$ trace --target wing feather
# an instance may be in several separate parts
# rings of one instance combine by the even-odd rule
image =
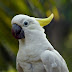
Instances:
[[[47,50],[41,54],[41,59],[45,68],[47,72],[69,72],[65,61],[62,57],[56,50],[52,50],[52,51]]]

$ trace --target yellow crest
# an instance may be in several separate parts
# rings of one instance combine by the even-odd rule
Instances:
[[[43,26],[41,27],[48,25],[50,23],[54,16],[53,12],[48,18],[40,19],[42,18],[37,18],[35,19],[39,22],[40,26]]]

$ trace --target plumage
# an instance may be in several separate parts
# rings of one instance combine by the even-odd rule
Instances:
[[[24,32],[23,31],[24,35],[24,38],[23,36],[19,38],[17,38],[19,41],[19,49],[17,54],[16,65],[18,72],[69,72],[65,61],[61,55],[55,50],[46,37],[46,33],[45,35],[44,30],[42,27],[45,25],[41,24],[40,25],[41,21],[40,18],[38,21],[37,18],[26,16],[28,15],[16,15],[12,20],[12,27],[14,23],[15,24],[16,24],[21,27]],[[21,32],[17,32],[18,33],[20,34],[17,34],[16,33],[16,31],[12,33],[15,33],[13,34],[17,35],[17,37],[23,34],[19,33]],[[53,17],[52,18],[53,14],[50,18],[51,19],[46,19],[49,20],[48,22],[49,24],[51,22],[49,22],[50,20],[51,21]],[[45,26],[47,24],[47,21],[43,19],[42,20],[42,21],[46,21],[46,22]],[[20,29],[18,30],[17,28],[17,31],[21,31],[20,30]],[[12,30],[14,29],[15,31],[14,27]],[[41,25],[43,26],[40,26]]]

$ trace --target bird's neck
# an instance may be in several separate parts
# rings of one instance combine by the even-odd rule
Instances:
[[[52,45],[51,45],[46,37],[46,34],[44,33],[44,29],[40,27],[38,28],[34,29],[36,28],[32,29],[26,29],[24,30],[25,34],[25,38],[20,40],[19,41],[19,48],[21,48],[26,47],[24,48],[29,47],[31,48],[32,47],[36,48],[35,47],[41,48],[39,47],[43,47],[42,46],[46,48],[46,47],[49,48],[47,47],[52,48],[53,48]]]
[[[35,46],[39,46],[43,45],[43,46],[48,48],[50,46],[52,49],[53,47],[52,46],[47,39],[45,33],[41,32],[36,32],[30,33],[29,31],[30,34],[27,33],[26,35],[28,36],[24,37],[26,38],[24,39],[19,40],[19,47],[21,48],[22,46],[22,48],[26,46],[30,46],[34,47]],[[27,35],[27,34],[28,34],[29,35]]]
[[[36,43],[39,42],[37,43],[43,42],[47,42],[45,41],[49,42],[48,41],[46,37],[46,34],[42,32],[38,32],[36,31],[34,32],[30,32],[26,34],[25,35],[25,39],[21,39],[19,42],[30,44],[31,43]]]

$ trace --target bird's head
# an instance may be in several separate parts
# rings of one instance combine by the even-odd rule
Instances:
[[[43,19],[39,18],[30,17],[26,15],[18,14],[20,15],[16,15],[15,18],[14,16],[11,22],[12,26],[12,32],[13,36],[17,39],[24,39],[25,37],[25,33],[30,30],[40,30],[40,28],[42,28],[44,26],[48,25],[51,21],[53,18],[53,14],[52,14],[47,18]]]

